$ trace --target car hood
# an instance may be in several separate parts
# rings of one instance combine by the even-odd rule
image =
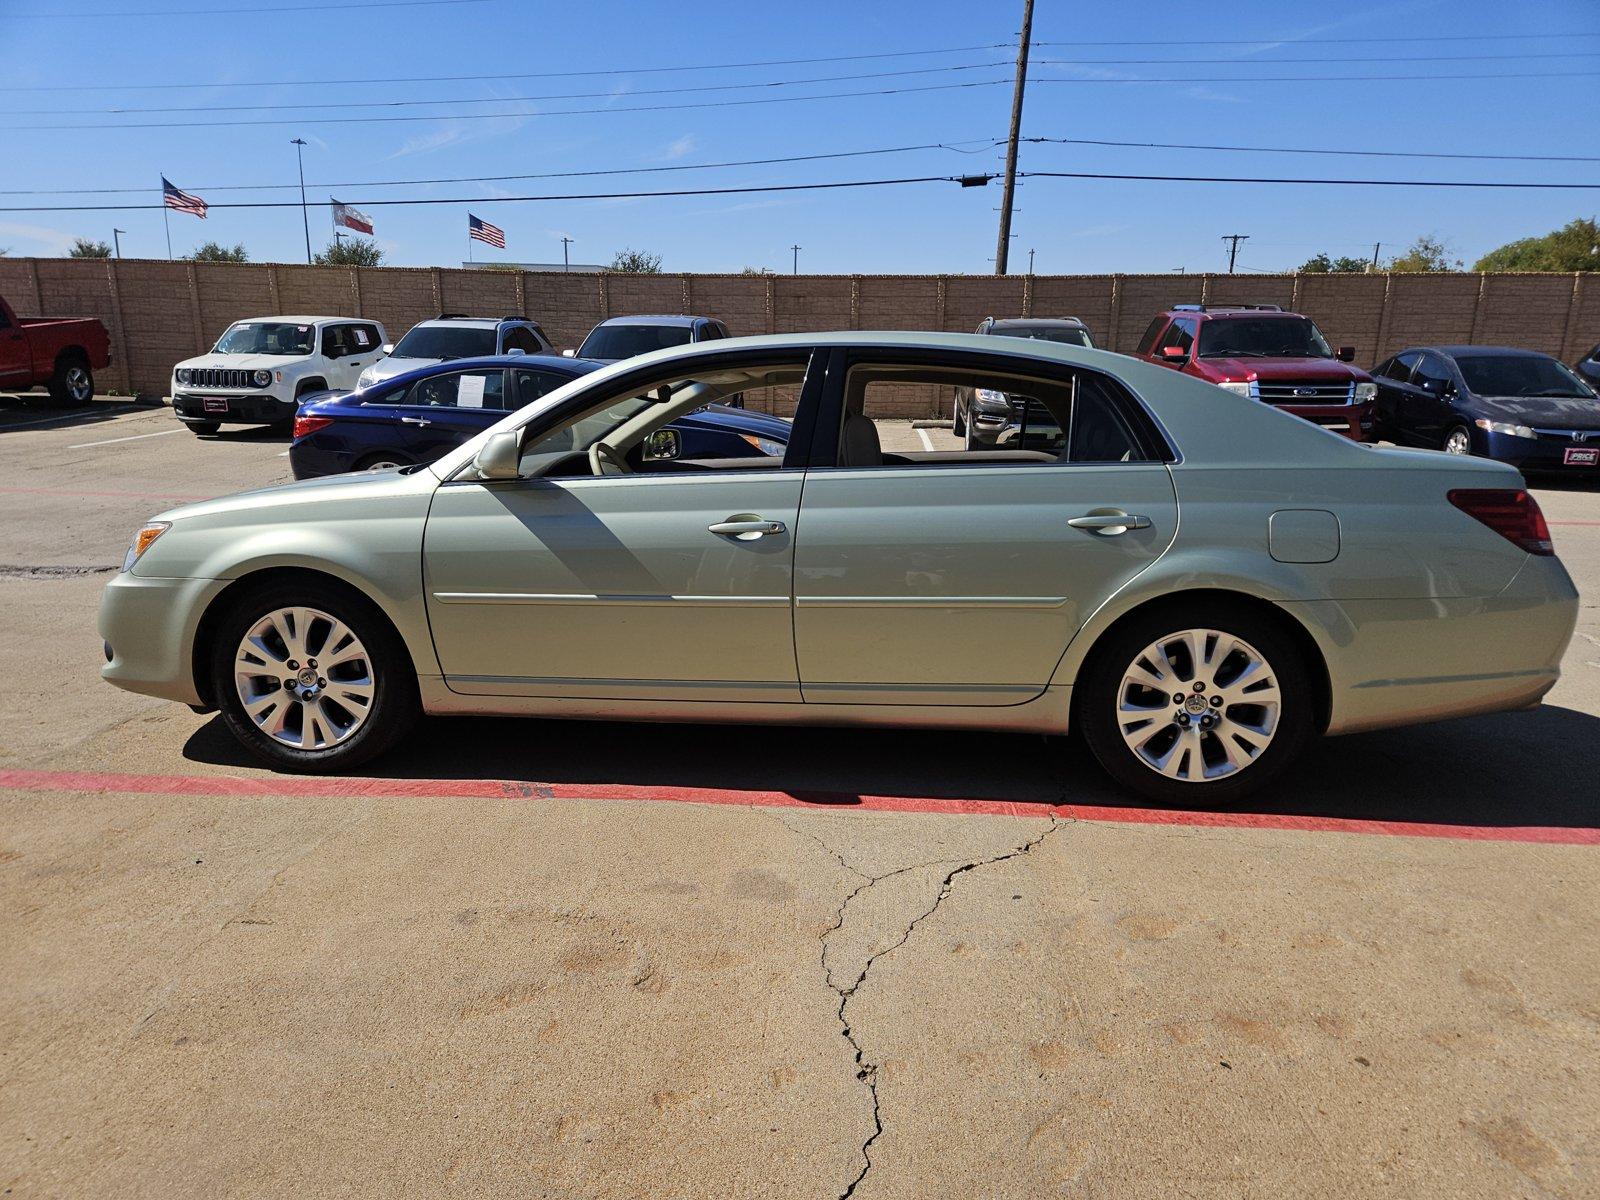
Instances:
[[[759,436],[787,444],[792,432],[792,423],[786,419],[766,414],[714,404],[676,418],[674,424]]]
[[[442,358],[395,357],[391,355],[368,366],[362,373],[364,377],[375,379],[386,379],[416,369],[447,361]]]
[[[1204,378],[1235,380],[1257,379],[1267,381],[1281,380],[1345,382],[1349,381],[1364,382],[1371,378],[1367,371],[1332,358],[1283,358],[1219,357],[1195,360],[1197,371]]]
[[[358,501],[369,496],[380,496],[403,492],[432,490],[440,480],[425,467],[411,469],[404,475],[405,468],[334,475],[258,488],[184,505],[159,514],[154,520],[177,522],[198,517],[208,517],[248,511],[253,519],[265,510],[302,505],[344,501]]]
[[[281,370],[308,362],[308,356],[290,356],[259,354],[217,354],[213,353],[178,362],[174,369],[208,369]]]
[[[1572,429],[1600,429],[1600,400],[1582,397],[1474,396],[1473,403],[1485,416],[1537,427]]]

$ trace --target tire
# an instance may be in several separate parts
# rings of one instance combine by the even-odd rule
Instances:
[[[370,760],[392,747],[411,728],[420,712],[416,675],[405,646],[376,606],[350,589],[314,582],[282,582],[236,600],[218,623],[210,661],[212,694],[229,729],[249,751],[275,769],[299,773],[338,772]],[[286,681],[309,689],[309,700],[289,692]]]
[[[47,386],[52,401],[57,405],[80,407],[91,403],[94,393],[94,387],[92,371],[87,361],[77,354],[68,354],[58,359],[54,372]]]
[[[182,422],[197,436],[210,436],[215,435],[220,431],[221,425],[220,421],[186,421]]]
[[[1464,425],[1459,424],[1449,429],[1439,447],[1446,453],[1467,456],[1473,454],[1470,430]]]
[[[952,424],[953,432],[956,437],[964,437],[966,433],[966,426],[961,415],[959,400],[954,400],[953,405]]]
[[[353,472],[366,471],[375,471],[411,465],[411,460],[397,454],[389,453],[378,453],[359,460],[351,469]]]
[[[1122,787],[1162,803],[1204,808],[1224,807],[1271,783],[1297,759],[1314,733],[1314,693],[1310,672],[1298,647],[1270,618],[1224,602],[1164,605],[1126,623],[1096,646],[1076,689],[1076,713],[1089,748],[1106,772]],[[1263,684],[1276,684],[1276,705],[1261,702],[1273,691]],[[1187,635],[1201,635],[1197,656]],[[1147,687],[1136,678],[1140,674],[1165,690]],[[1165,642],[1165,662],[1154,652]],[[1149,710],[1150,719],[1140,724],[1138,714]]]

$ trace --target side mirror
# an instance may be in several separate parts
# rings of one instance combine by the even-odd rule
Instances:
[[[1177,362],[1186,361],[1188,357],[1188,351],[1183,347],[1172,345],[1162,346],[1160,353],[1161,358],[1169,362]]]
[[[571,358],[576,356],[576,349],[568,348],[561,351],[562,356]]]
[[[1338,348],[1336,352],[1336,357],[1338,361],[1347,362],[1352,362],[1355,357],[1355,347],[1346,345]]]
[[[385,342],[380,347],[380,353],[386,356],[391,355],[394,350],[394,344]]]
[[[682,447],[680,432],[675,428],[667,427],[652,432],[646,438],[642,447],[642,460],[648,462],[676,460],[681,457]]]
[[[505,352],[507,356],[524,356],[527,352],[520,348],[508,348]]]
[[[518,478],[520,474],[520,430],[503,430],[491,435],[476,454],[472,464],[480,479],[489,480]]]

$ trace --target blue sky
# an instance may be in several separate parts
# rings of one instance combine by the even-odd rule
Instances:
[[[298,198],[292,191],[221,191],[222,186],[295,183],[294,136],[305,137],[308,183],[650,167],[944,142],[964,147],[819,162],[579,179],[393,188],[344,185],[339,199],[475,196],[473,204],[368,208],[391,263],[452,265],[466,257],[466,209],[506,229],[507,251],[473,248],[481,261],[559,261],[565,233],[575,262],[607,261],[623,245],[660,253],[664,270],[788,269],[797,242],[802,272],[989,272],[1000,190],[942,184],[788,195],[517,203],[493,198],[513,194],[794,183],[998,171],[1011,100],[1007,49],[785,66],[648,73],[639,68],[872,54],[992,44],[1014,39],[1022,0],[778,4],[512,0],[358,9],[293,1],[247,14],[150,15],[153,10],[244,7],[238,0],[0,0],[0,54],[8,109],[0,189],[143,187],[148,193],[98,197],[4,197],[0,203],[154,202],[158,173],[211,201]],[[1443,0],[1315,6],[1278,3],[1095,5],[1037,0],[1034,34],[1035,45],[1024,136],[1442,152],[1599,155],[1600,77],[1559,74],[1600,70],[1600,37],[1515,38],[1519,34],[1600,34],[1596,0]],[[1031,247],[1038,272],[1224,270],[1223,233],[1249,233],[1239,264],[1253,270],[1290,268],[1318,250],[1359,255],[1437,233],[1467,262],[1496,245],[1600,210],[1600,193],[1286,187],[1033,179],[1020,185],[1012,270],[1025,269]],[[1022,170],[1600,182],[1600,163],[1518,163],[1321,157],[1077,146],[1023,146]],[[161,212],[0,212],[0,245],[14,254],[61,254],[75,234],[106,239],[120,226],[125,257],[165,257]],[[255,261],[303,261],[305,249],[298,208],[170,217],[179,256],[201,241],[243,242]],[[639,106],[963,82],[984,86],[793,103],[631,112]],[[109,108],[433,101],[438,107],[104,115]],[[928,72],[775,89],[645,95],[654,90],[889,72]],[[24,125],[271,119],[287,123],[205,128],[28,130]],[[310,188],[312,241],[319,249],[330,237],[326,187]],[[319,124],[318,117],[426,114],[425,121]],[[1483,41],[1339,41],[1478,34]],[[1201,83],[1103,83],[1132,76],[1178,76]],[[591,92],[594,99],[462,101]],[[141,90],[133,85],[192,83],[250,85]],[[485,120],[431,115],[451,111],[513,113]],[[581,77],[541,77],[556,71],[615,72]],[[1320,81],[1306,75],[1383,77]],[[356,84],[375,75],[406,83]]]

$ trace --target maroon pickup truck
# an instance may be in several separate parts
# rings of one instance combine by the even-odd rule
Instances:
[[[22,391],[43,385],[56,403],[78,405],[89,403],[94,393],[93,371],[110,364],[109,338],[105,326],[95,318],[18,318],[4,298],[0,296],[0,391]]]

